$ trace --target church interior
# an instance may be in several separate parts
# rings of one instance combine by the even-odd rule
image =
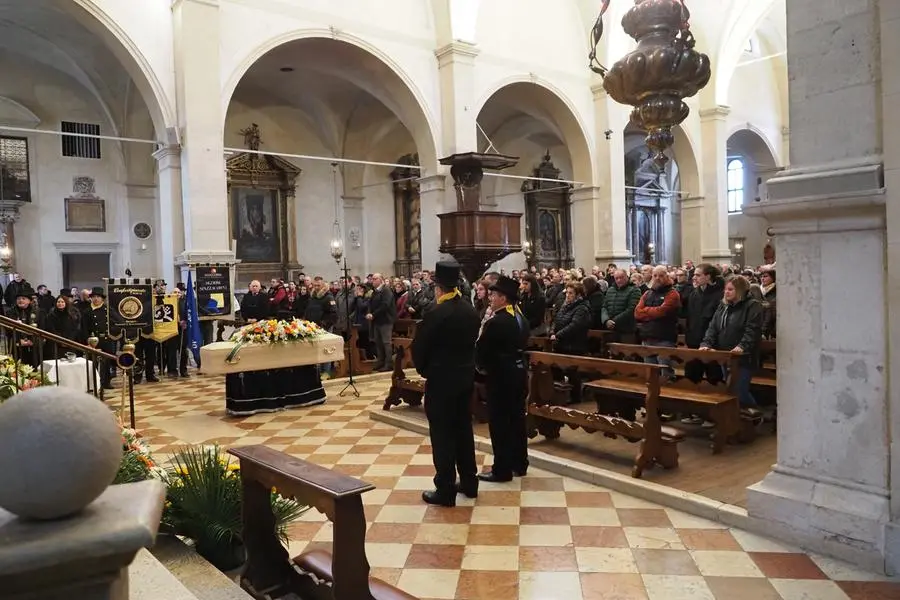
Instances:
[[[889,231],[900,190],[900,130],[893,100],[900,99],[900,4],[892,0],[555,0],[275,0],[0,0],[0,303],[0,389],[25,361],[28,377],[100,398],[136,437],[165,484],[148,541],[121,560],[92,557],[108,580],[130,579],[131,597],[232,598],[619,600],[877,600],[900,597],[900,390],[889,384],[900,371],[900,322],[889,307],[900,301],[900,244]],[[521,313],[539,295],[541,309],[526,331],[528,475],[484,483],[446,508],[422,499],[437,483],[434,415],[415,343],[448,290],[435,268],[448,259],[461,264],[458,294],[477,309],[483,335],[500,282],[514,279]],[[190,534],[165,530],[185,447],[219,451],[240,473],[236,564],[222,568]],[[235,375],[254,360],[241,341],[219,368],[203,352],[269,319],[310,321],[339,340],[339,352],[262,379]],[[58,578],[17,562],[2,532],[15,526],[0,475],[0,582],[23,600],[40,585],[62,598],[82,584],[71,557],[52,557]],[[477,468],[489,474],[496,464],[491,393],[475,385],[470,412]],[[322,397],[281,409],[235,409],[255,401],[309,375]],[[760,326],[722,348],[710,331],[741,302],[754,305]],[[665,335],[652,335],[636,315],[659,289],[678,298]],[[565,351],[560,316],[586,305],[585,345]],[[272,534],[269,494],[312,507]],[[112,336],[114,314],[150,328],[171,320],[164,336]],[[130,316],[118,288],[146,286],[151,309]],[[1,463],[38,469],[0,436]],[[14,401],[0,392],[0,430],[8,429]],[[735,302],[722,297],[695,308],[715,286],[742,296]],[[390,295],[388,325],[372,314],[381,293]],[[15,374],[10,393],[29,393]],[[318,335],[278,331],[299,341]],[[754,334],[753,355],[741,346]]]

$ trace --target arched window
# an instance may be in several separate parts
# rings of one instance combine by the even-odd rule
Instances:
[[[729,213],[741,213],[744,200],[744,164],[742,158],[733,158],[728,161],[727,166],[727,191],[728,209]]]

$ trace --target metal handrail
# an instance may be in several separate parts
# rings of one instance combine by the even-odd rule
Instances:
[[[89,345],[82,344],[17,320],[0,315],[0,330],[5,338],[11,338],[11,343],[7,347],[16,363],[23,364],[22,355],[27,351],[20,343],[22,337],[31,337],[57,345],[53,358],[56,375],[56,385],[60,385],[59,376],[59,347],[68,348],[93,359],[85,362],[87,385],[87,392],[104,401],[104,390],[98,385],[97,372],[98,367],[106,369],[112,364],[124,375],[122,403],[119,410],[121,419],[124,408],[126,389],[129,402],[131,428],[135,428],[134,391],[133,369],[121,367],[118,362],[117,356]],[[46,377],[44,363],[44,345],[42,343],[27,347],[38,354],[30,358],[39,364],[32,365],[39,370],[42,378]],[[18,371],[16,368],[15,381],[16,389],[20,391]],[[13,333],[9,336],[8,330]]]
[[[4,316],[0,315],[0,326],[7,328],[16,330],[29,335],[33,335],[81,352],[90,353],[114,362],[118,359],[116,356],[90,346],[76,342],[41,329]]]

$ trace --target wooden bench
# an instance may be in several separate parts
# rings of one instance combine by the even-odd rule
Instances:
[[[641,360],[654,356],[667,360],[673,368],[678,369],[696,360],[704,366],[696,369],[699,380],[695,381],[683,376],[660,386],[660,403],[664,406],[672,407],[673,411],[704,415],[717,424],[712,437],[712,452],[717,454],[722,452],[729,438],[749,439],[750,433],[741,436],[742,423],[738,399],[734,389],[733,375],[737,372],[739,357],[728,352],[619,344],[610,344],[609,349],[612,357]],[[603,382],[601,389],[626,394],[638,394],[643,391],[631,382]],[[709,375],[723,372],[721,368],[727,368],[729,374],[726,380],[719,380]],[[594,388],[599,387],[592,382],[587,387]]]
[[[406,376],[403,366],[411,352],[412,339],[404,338],[393,338],[392,342],[394,350],[394,365],[391,377],[391,385],[383,406],[383,410],[388,410],[393,406],[398,406],[404,401],[409,405],[415,407],[421,406],[425,390],[425,380],[420,378],[411,379]]]
[[[761,340],[760,344],[759,359],[759,365],[756,370],[751,381],[751,385],[755,392],[761,392],[774,401],[777,397],[777,371],[776,340]]]
[[[529,358],[531,376],[527,409],[528,417],[528,436],[533,438],[540,434],[549,439],[558,439],[563,424],[575,430],[580,428],[589,433],[600,432],[611,439],[622,438],[632,443],[641,442],[634,462],[632,477],[639,478],[648,465],[658,464],[666,468],[678,467],[678,444],[685,436],[677,430],[662,426],[658,415],[658,399],[660,391],[660,366],[646,364],[530,351]],[[647,415],[643,422],[566,406],[569,396],[567,387],[554,381],[552,368],[578,371],[581,376],[603,382],[618,382],[642,396]]]
[[[751,385],[755,392],[762,392],[765,397],[770,398],[774,401],[776,397],[777,380],[776,375],[776,344],[775,340],[760,340],[760,363],[755,372],[751,381]],[[678,347],[686,347],[685,335],[679,335],[677,341]]]
[[[359,347],[360,331],[361,325],[353,325],[350,330],[349,338],[344,347],[344,360],[337,364],[335,377],[345,377],[349,375],[350,352],[354,353],[352,359],[354,376],[368,374],[374,372],[374,367],[377,361],[368,357],[365,348]],[[398,319],[394,324],[392,335],[392,341],[397,338],[410,339],[414,337],[418,321],[410,319]],[[408,356],[403,368],[409,368],[411,364],[411,358]]]
[[[269,600],[286,597],[323,600],[417,600],[395,587],[370,576],[370,569],[365,550],[366,522],[361,495],[376,488],[372,485],[261,445],[254,445],[228,450],[240,460],[242,491],[242,536],[248,559],[240,578],[241,587],[258,600]],[[281,495],[317,509],[333,523],[333,554],[324,550],[308,551],[292,559],[276,535],[275,522],[270,500],[272,488],[276,488]]]

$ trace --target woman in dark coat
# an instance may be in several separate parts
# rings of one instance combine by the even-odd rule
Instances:
[[[523,315],[527,321],[530,328],[530,336],[540,336],[545,334],[547,330],[545,322],[545,316],[547,303],[543,291],[541,290],[536,277],[530,274],[526,274],[521,278],[520,293],[520,301],[519,305]]]
[[[602,310],[605,294],[596,278],[592,276],[582,279],[582,284],[584,288],[585,296],[591,311],[591,322],[590,329],[604,329],[602,318]]]
[[[750,385],[754,370],[758,363],[758,355],[762,329],[763,308],[759,302],[749,297],[750,283],[744,276],[735,276],[725,283],[723,300],[713,317],[699,350],[713,350],[728,351],[740,356],[738,372],[730,375],[736,378],[736,386],[739,402],[742,408],[755,407],[757,403],[750,391]]]
[[[588,333],[591,326],[591,313],[589,305],[584,296],[584,288],[581,283],[571,282],[565,286],[565,301],[556,313],[550,333],[550,339],[554,342],[554,351],[561,354],[578,355],[585,355],[588,350]],[[571,392],[571,402],[576,403],[581,401],[581,380],[576,371],[563,372],[554,370],[555,379],[561,380],[564,374],[572,387]]]
[[[80,341],[81,335],[81,316],[66,296],[59,296],[52,307],[46,314],[43,327],[46,331],[74,342]],[[48,341],[44,347],[45,358],[49,360],[63,357],[68,350],[54,342]]]

